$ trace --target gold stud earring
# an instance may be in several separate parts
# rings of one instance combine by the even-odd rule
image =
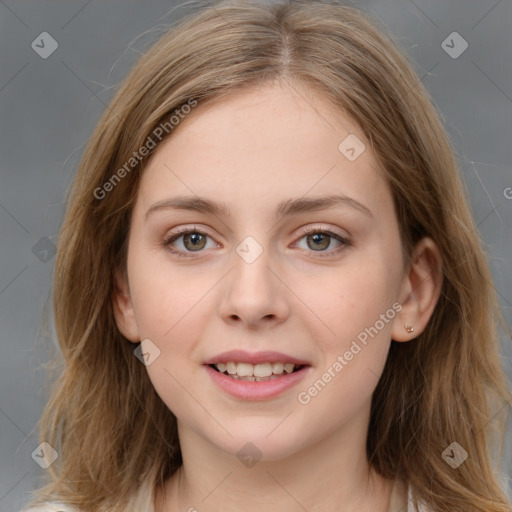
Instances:
[[[414,328],[410,325],[406,323],[404,327],[407,333],[412,333],[414,332]]]

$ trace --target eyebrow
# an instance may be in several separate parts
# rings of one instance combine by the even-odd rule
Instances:
[[[372,212],[364,205],[352,198],[342,195],[330,195],[314,198],[301,198],[285,200],[278,205],[275,212],[275,220],[285,217],[325,209],[340,205],[352,207],[369,217],[373,218]],[[178,210],[195,211],[201,213],[212,214],[216,216],[230,217],[231,213],[227,205],[223,203],[218,203],[208,199],[197,196],[178,196],[167,199],[155,203],[149,207],[145,214],[144,218],[146,221],[149,215],[157,211],[171,209]]]

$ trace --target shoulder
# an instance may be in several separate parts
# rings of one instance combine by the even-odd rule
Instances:
[[[26,508],[19,512],[79,512],[77,509],[71,506],[56,502],[47,502],[37,506]]]
[[[131,498],[125,510],[128,512],[136,511],[155,512],[154,507],[154,486],[149,480],[135,492]],[[79,508],[57,501],[45,501],[44,503],[28,506],[18,512],[80,512]],[[105,510],[103,507],[101,510]]]

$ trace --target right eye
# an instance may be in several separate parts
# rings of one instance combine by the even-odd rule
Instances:
[[[189,253],[200,252],[206,247],[207,238],[210,238],[208,234],[195,228],[182,228],[173,233],[164,242],[164,246],[172,253],[184,257],[194,257]],[[183,249],[177,249],[173,244],[180,239],[184,239],[181,242]],[[213,246],[217,246],[215,242]]]

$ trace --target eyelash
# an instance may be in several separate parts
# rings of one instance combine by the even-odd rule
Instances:
[[[321,234],[326,235],[339,241],[342,245],[336,249],[331,251],[309,251],[312,252],[318,252],[318,257],[327,257],[337,253],[341,250],[352,245],[350,240],[328,230],[324,230],[313,227],[309,227],[302,230],[298,239],[298,241],[310,234]],[[198,229],[186,228],[180,228],[163,242],[164,247],[172,253],[180,257],[184,257],[189,258],[193,257],[193,251],[185,252],[171,248],[171,244],[178,239],[185,235],[193,233],[212,238],[206,233]]]

